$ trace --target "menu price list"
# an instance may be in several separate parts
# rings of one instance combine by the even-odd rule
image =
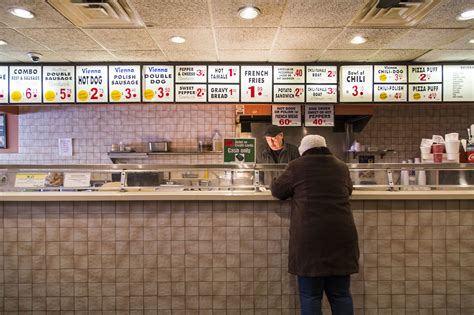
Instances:
[[[43,66],[43,103],[73,103],[75,96],[75,70],[74,66]]]
[[[117,65],[115,66],[109,66],[109,82],[110,92],[109,99],[111,103],[120,102],[139,102],[141,98],[140,66],[136,65]]]
[[[143,65],[143,102],[174,102],[174,66],[158,65]]]
[[[340,80],[341,84],[340,99],[341,102],[372,102],[373,86],[373,68],[371,65],[367,66],[340,66]]]
[[[107,66],[76,66],[76,98],[77,102],[82,103],[106,103],[108,100],[108,79]]]
[[[474,65],[446,65],[443,69],[443,95],[444,101],[456,102],[465,101],[474,101]]]
[[[10,103],[41,103],[42,98],[41,94],[42,74],[42,66],[11,66],[9,75],[10,93]]]

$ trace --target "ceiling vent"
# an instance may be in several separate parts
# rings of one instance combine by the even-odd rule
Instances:
[[[77,26],[81,28],[139,28],[144,26],[144,25],[136,11],[132,9],[126,0],[47,0],[50,5],[52,6],[70,21]]]
[[[410,27],[417,24],[434,8],[440,3],[440,0],[370,0],[357,15],[351,24],[351,26],[364,27]]]

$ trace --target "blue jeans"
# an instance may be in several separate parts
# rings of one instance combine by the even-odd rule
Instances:
[[[325,292],[331,307],[332,313],[334,315],[353,315],[353,306],[352,297],[350,291],[350,275],[346,276],[311,277],[298,276],[298,282],[301,310],[301,315],[321,315],[322,313],[321,307],[323,294]]]

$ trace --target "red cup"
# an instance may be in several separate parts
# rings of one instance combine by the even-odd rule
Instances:
[[[443,153],[434,153],[433,155],[433,159],[434,163],[442,163],[443,159]]]
[[[439,153],[443,153],[445,148],[444,144],[432,144],[432,150],[433,154]]]

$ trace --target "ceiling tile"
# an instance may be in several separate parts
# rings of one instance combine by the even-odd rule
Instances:
[[[12,57],[6,54],[0,53],[0,62],[19,62],[19,60]]]
[[[371,56],[378,52],[376,50],[325,50],[318,60],[318,62],[358,62],[369,61],[371,60]]]
[[[315,62],[319,57],[324,50],[272,50],[270,54],[269,62]]]
[[[474,50],[433,50],[415,60],[421,62],[434,62],[457,61],[474,61]]]
[[[110,51],[117,59],[118,61],[125,62],[129,61],[138,62],[144,62],[151,61],[149,62],[164,61],[168,61],[166,57],[161,50],[124,50],[120,51]]]
[[[439,48],[446,49],[452,49],[456,50],[463,49],[474,49],[474,44],[470,43],[469,44],[469,40],[474,40],[474,31],[470,31],[469,33],[450,43],[442,46]]]
[[[383,46],[395,40],[409,31],[406,29],[365,29],[345,28],[339,35],[331,44],[329,47],[331,49],[379,49]],[[350,43],[351,39],[357,35],[362,36],[367,38],[367,42],[363,44],[355,45]]]
[[[276,32],[277,28],[216,28],[217,45],[218,49],[224,50],[235,49],[239,49],[246,50],[250,49],[261,50],[270,49]]]
[[[469,31],[461,29],[412,29],[397,39],[392,41],[382,48],[397,49],[435,49],[443,45],[445,45],[465,35]]]
[[[218,52],[219,58],[218,56],[218,61],[223,62],[253,62],[251,61],[260,62],[267,62],[269,58],[270,50],[219,50]]]
[[[36,0],[1,0],[0,20],[11,27],[20,28],[72,28],[75,26],[71,23],[44,0],[40,1]],[[35,14],[35,18],[31,19],[24,19],[11,15],[8,11],[9,8],[13,8],[18,7],[29,9]]]
[[[90,37],[78,29],[37,29],[24,29],[18,30],[23,34],[55,51],[62,50],[101,50],[102,48]]]
[[[184,62],[188,61],[193,62],[210,62],[217,61],[217,58],[215,50],[210,51],[164,51],[165,56],[167,56],[169,61],[175,61]]]
[[[130,2],[140,15],[145,23],[152,26],[169,28],[192,27],[210,27],[210,16],[208,8],[207,0],[188,0],[184,1],[168,0],[153,1],[147,0],[130,0]]]
[[[9,44],[4,46],[0,46],[0,51],[17,50],[43,50],[47,49],[47,48],[32,40],[12,29],[0,28],[0,39],[4,40]]]
[[[278,32],[274,48],[279,49],[326,49],[331,42],[342,30],[341,28],[281,28]]]
[[[34,51],[41,54],[40,63],[49,62],[68,62],[68,59],[64,58],[61,54],[47,50],[37,50],[39,51]],[[9,56],[22,62],[26,62],[30,63],[32,62],[29,56],[27,55],[28,51],[10,51],[6,52],[3,52]]]
[[[355,15],[363,6],[364,0],[339,0],[325,1],[303,0],[288,0],[287,3],[286,8],[283,14],[281,26],[286,27],[342,27],[347,25]]]
[[[464,21],[458,21],[456,18],[459,14],[468,9],[473,9],[474,5],[472,0],[443,0],[441,4],[434,9],[423,19],[418,23],[417,27],[430,28],[470,28],[474,27],[474,20]]]
[[[107,49],[114,50],[145,50],[149,49],[151,50],[158,49],[157,45],[145,29],[125,29],[127,30],[119,29],[88,29],[84,31],[95,39],[99,43]]]
[[[238,14],[238,9],[249,5],[249,1],[243,0],[224,1],[220,0],[211,0],[211,8],[214,27],[278,27],[280,24],[282,13],[285,6],[285,1],[257,0],[251,2],[252,5],[260,9],[261,13],[256,19],[248,20],[241,19]]]
[[[429,50],[379,50],[375,55],[371,56],[370,62],[381,62],[402,61],[411,61],[422,55]]]
[[[153,39],[157,42],[160,48],[164,50],[193,50],[198,51],[215,50],[214,38],[213,36],[212,29],[208,28],[192,29],[167,29],[149,28],[148,30]],[[182,44],[176,44],[169,41],[169,38],[173,36],[181,36],[186,38],[186,42]]]
[[[64,51],[58,52],[62,57],[72,62],[100,62],[113,61],[117,61],[117,58],[108,52],[104,50],[91,50],[87,51],[85,50],[81,51],[75,50],[70,51]]]

